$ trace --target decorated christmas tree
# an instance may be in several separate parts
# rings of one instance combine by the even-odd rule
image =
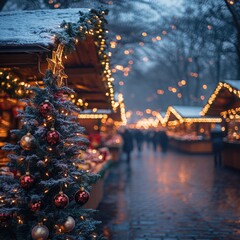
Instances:
[[[100,13],[92,11],[93,20],[90,24],[89,19],[82,19],[85,25],[66,23],[61,24],[64,31],[56,36],[56,50],[52,52],[52,58],[47,59],[48,63],[48,69],[43,80],[43,87],[37,85],[30,88],[33,97],[25,100],[26,106],[24,110],[18,113],[22,123],[21,129],[11,131],[17,140],[15,144],[6,144],[4,149],[10,151],[10,160],[9,167],[14,175],[0,175],[0,229],[11,229],[13,239],[32,239],[36,240],[55,239],[97,239],[92,235],[97,223],[92,217],[93,210],[83,208],[90,197],[91,184],[97,180],[97,175],[78,168],[78,165],[84,162],[80,155],[86,148],[87,140],[82,136],[83,129],[76,118],[79,110],[67,97],[74,93],[65,83],[67,79],[62,61],[63,53],[73,49],[77,39],[81,39],[83,35],[82,31],[93,31],[93,26],[102,23]],[[0,238],[3,238],[4,231],[0,231]],[[81,18],[84,18],[84,14],[80,13]]]

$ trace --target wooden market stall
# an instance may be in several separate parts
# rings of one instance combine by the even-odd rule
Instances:
[[[97,16],[85,9],[69,9],[67,10],[44,10],[36,11],[8,12],[0,14],[0,25],[1,29],[0,40],[0,62],[1,76],[7,71],[16,78],[20,79],[20,83],[33,85],[37,84],[41,86],[43,77],[49,63],[49,59],[54,48],[54,36],[63,28],[69,27],[66,22],[70,21],[75,22],[79,21],[79,12],[80,10],[85,14],[82,18],[83,24],[83,28],[86,27],[86,22]],[[81,108],[95,109],[99,108],[111,110],[114,105],[114,94],[111,74],[109,66],[109,60],[105,52],[106,47],[105,38],[105,31],[102,25],[100,24],[81,32],[83,40],[75,38],[75,50],[70,54],[66,54],[63,58],[62,66],[68,77],[68,86],[76,91],[71,96],[71,100]],[[1,118],[0,135],[2,144],[9,139],[9,129],[18,127],[18,120],[16,120],[16,107],[23,107],[16,98],[9,96],[2,91],[0,97]],[[0,81],[8,83],[6,78]],[[13,24],[18,20],[20,24]],[[62,22],[66,21],[64,27]]]
[[[95,134],[96,138],[99,134],[101,137],[101,146],[108,148],[111,154],[113,160],[118,160],[120,156],[123,142],[121,137],[118,132],[119,127],[126,125],[127,121],[126,117],[124,100],[122,94],[118,94],[118,98],[115,104],[115,110],[97,109],[89,110],[85,110],[79,115],[81,123],[85,126],[87,130],[91,131],[93,129],[92,133],[93,139]],[[98,144],[100,145],[100,141]]]
[[[0,95],[0,147],[6,143],[13,140],[10,135],[10,129],[17,128],[21,125],[16,115],[17,110],[25,107],[18,99],[23,98],[27,92],[26,87],[37,85],[41,87],[43,84],[42,80],[47,69],[60,73],[60,80],[64,82],[69,88],[74,89],[75,93],[65,97],[73,102],[83,111],[89,111],[94,112],[99,109],[103,109],[109,113],[115,110],[114,91],[112,83],[113,79],[111,73],[109,60],[106,50],[106,33],[104,16],[105,12],[101,10],[76,9],[49,10],[10,12],[6,12],[0,13],[0,26],[1,30],[0,39],[0,82],[1,86]],[[92,171],[101,171],[105,164],[102,160],[102,155],[100,154],[95,157],[101,159],[101,161],[95,161],[97,167]],[[6,154],[0,148],[0,167],[5,165],[7,161]],[[55,41],[58,34],[63,33],[60,39],[58,43]],[[63,43],[70,48],[69,49],[63,48]]]
[[[179,150],[191,153],[212,153],[212,147],[210,138],[210,134],[211,130],[215,125],[217,123],[221,123],[223,119],[215,117],[203,117],[200,115],[201,107],[187,106],[169,106],[166,113],[164,121],[165,121],[168,130],[167,133],[169,137],[169,145]]]
[[[204,107],[201,113],[204,116],[208,116],[221,117],[224,119],[226,131],[226,136],[224,139],[225,144],[222,153],[223,164],[226,166],[232,167],[240,170],[240,108],[240,80],[227,80],[223,82],[220,82],[208,100],[207,104]]]

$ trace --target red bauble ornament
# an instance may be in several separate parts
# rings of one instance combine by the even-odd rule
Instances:
[[[53,128],[51,128],[51,132],[50,130],[47,134],[47,141],[49,145],[56,145],[60,140],[60,134]]]
[[[54,203],[55,207],[59,209],[63,209],[66,208],[69,202],[69,200],[68,196],[61,191],[60,190],[59,194],[55,195],[54,198]]]
[[[32,212],[36,212],[40,210],[42,205],[42,202],[39,200],[35,200],[37,201],[32,201],[29,205],[29,207]]]
[[[26,174],[20,177],[20,185],[24,190],[28,190],[34,185],[35,181],[33,176],[29,174],[31,173],[27,172],[26,173]]]
[[[68,100],[68,95],[67,94],[63,94],[65,93],[61,91],[54,94],[54,96],[55,99],[59,99],[61,102],[64,102]]]
[[[82,206],[83,205],[89,200],[90,194],[83,188],[79,188],[81,189],[76,192],[74,197],[76,202],[77,203]]]
[[[44,101],[44,102],[40,104],[39,109],[39,111],[44,118],[47,117],[47,116],[52,114],[53,110],[53,105],[47,100]]]

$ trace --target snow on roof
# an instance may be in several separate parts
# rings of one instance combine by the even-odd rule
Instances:
[[[164,119],[166,112],[162,111],[161,112],[160,110],[160,114]]]
[[[200,113],[202,109],[202,107],[192,106],[171,106],[184,118],[190,118],[199,117],[201,116]]]
[[[45,46],[52,45],[54,41],[53,37],[55,33],[56,33],[62,30],[59,26],[64,20],[67,22],[75,22],[79,21],[79,11],[86,13],[90,11],[88,9],[71,8],[73,9],[62,9],[46,10],[24,11],[20,11],[0,12],[0,46],[21,45],[40,45]]]
[[[238,90],[240,90],[240,80],[225,80],[223,81],[227,83]]]

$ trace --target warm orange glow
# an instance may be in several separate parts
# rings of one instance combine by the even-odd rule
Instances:
[[[117,39],[118,41],[122,39],[120,35],[117,35],[116,37],[116,41]]]
[[[161,95],[164,94],[164,90],[158,89],[157,92],[157,94]]]
[[[182,79],[184,80],[181,80],[181,83],[183,86],[186,85],[186,80]]]

